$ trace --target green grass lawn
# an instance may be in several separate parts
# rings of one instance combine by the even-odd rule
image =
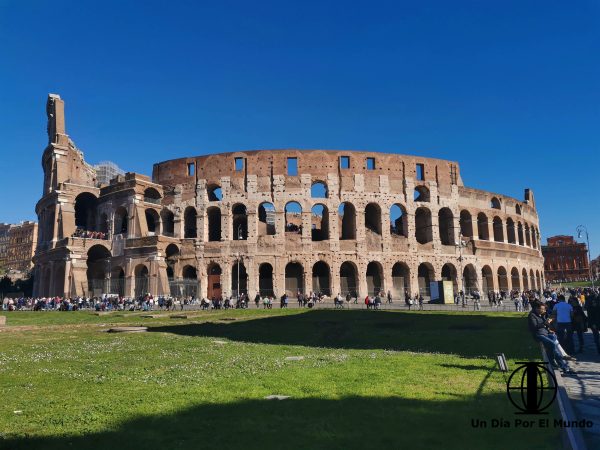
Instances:
[[[411,448],[476,449],[559,448],[560,440],[554,430],[540,432],[523,429],[473,429],[471,419],[514,418],[514,409],[506,399],[504,378],[495,369],[494,353],[503,351],[512,362],[539,358],[538,350],[527,333],[523,314],[300,310],[190,312],[188,319],[142,318],[140,313],[114,313],[100,317],[88,312],[18,312],[7,314],[8,324],[0,333],[0,449],[196,449],[200,448],[295,449]],[[112,323],[151,326],[149,333],[123,334],[102,332]],[[264,400],[270,394],[291,396],[288,400]],[[302,361],[285,360],[290,356],[303,356]]]

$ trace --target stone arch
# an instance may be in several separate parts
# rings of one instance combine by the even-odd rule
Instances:
[[[184,212],[184,238],[197,238],[197,214],[196,209],[192,206],[188,206]]]
[[[344,261],[340,266],[340,286],[341,294],[344,295],[350,294],[353,297],[358,297],[358,280],[357,276],[358,272],[355,263],[348,261]]]
[[[259,265],[259,292],[261,296],[275,296],[273,284],[273,266],[269,263],[263,263]]]
[[[504,226],[501,218],[497,216],[496,215],[493,219],[493,227],[494,241],[497,242],[504,242]]]
[[[451,281],[453,284],[453,290],[455,293],[459,291],[458,280],[457,269],[452,263],[447,263],[443,265],[441,272],[441,279],[445,281]]]
[[[302,206],[297,201],[291,201],[285,204],[285,233],[291,233],[302,234]]]
[[[113,229],[114,234],[128,234],[129,218],[127,209],[123,206],[119,206],[115,211],[114,218],[114,224]]]
[[[88,290],[92,296],[99,296],[107,292],[106,279],[107,281],[107,272],[109,269],[109,264],[112,254],[106,246],[97,244],[90,247],[87,253],[87,258],[86,262],[87,268],[86,272],[88,285]]]
[[[304,293],[304,269],[301,263],[296,261],[292,261],[287,264],[285,268],[285,290],[288,296],[292,298],[297,298],[298,292]]]
[[[231,288],[232,296],[237,298],[240,294],[248,294],[247,286],[247,282],[248,276],[245,265],[242,261],[237,261],[232,265],[231,280]],[[239,285],[238,282],[238,277],[239,279]]]
[[[222,270],[219,264],[215,262],[210,262],[207,267],[207,296],[210,300],[213,298],[218,299],[222,297],[222,289],[221,280]]]
[[[245,204],[238,203],[232,206],[232,218],[233,236],[233,240],[247,240],[248,229],[247,214],[247,210]]]
[[[522,290],[521,289],[520,277],[518,269],[514,266],[511,270],[511,284],[512,290],[518,291]]]
[[[428,188],[425,186],[421,185],[415,187],[413,200],[416,202],[430,202],[430,192]]]
[[[98,199],[94,194],[87,192],[82,192],[75,199],[75,203],[74,207],[75,211],[75,226],[78,228],[89,231],[97,231],[96,228],[97,207]]]
[[[383,268],[380,262],[376,261],[372,261],[368,263],[366,270],[366,277],[368,294],[371,296],[374,296],[384,289],[383,280]]]
[[[100,216],[99,222],[97,227],[99,232],[106,234],[108,234],[109,230],[109,224],[110,222],[108,218],[108,214],[104,211]]]
[[[180,255],[180,251],[179,247],[175,244],[169,244],[165,250],[165,259],[167,267],[167,278],[173,279],[175,275],[175,269],[176,265],[179,261]]]
[[[134,270],[134,294],[136,298],[142,297],[149,293],[149,272],[148,267],[144,264],[138,264]]]
[[[529,224],[526,223],[525,226],[525,240],[527,248],[532,246],[531,241],[530,229]]]
[[[155,209],[151,208],[147,208],[145,211],[145,217],[147,226],[148,234],[153,235],[158,234],[160,227],[160,218],[158,213]]]
[[[524,245],[523,226],[521,222],[518,222],[517,228],[518,230],[518,244],[522,246]]]
[[[433,267],[431,263],[423,262],[418,267],[418,274],[417,272],[419,290],[419,294],[427,298],[431,298],[430,282],[435,281],[435,272]]]
[[[410,292],[410,270],[407,264],[403,262],[396,262],[392,268],[392,292],[394,297],[403,300],[406,294]]]
[[[182,272],[182,278],[185,279],[194,279],[194,280],[198,278],[197,270],[195,266],[189,265],[187,265],[183,267]]]
[[[463,274],[463,278],[464,288],[465,294],[471,295],[474,291],[478,289],[477,273],[474,266],[472,264],[468,264],[464,267]]]
[[[482,291],[486,296],[491,291],[495,289],[494,283],[494,279],[492,270],[489,265],[485,265],[482,269]]]
[[[158,204],[160,203],[161,195],[157,189],[150,187],[149,187],[144,190],[144,201],[152,203],[156,203]]]
[[[403,205],[396,203],[391,206],[390,211],[390,232],[391,236],[395,236],[408,237],[408,216],[406,210]]]
[[[439,210],[438,215],[438,225],[440,238],[442,245],[455,245],[454,232],[454,217],[452,212],[449,208],[445,207]]]
[[[522,215],[522,209],[520,205],[518,204],[516,204],[515,207],[515,213],[518,215]]]
[[[424,207],[419,207],[415,213],[415,235],[417,242],[421,244],[425,244],[433,240],[432,229],[432,221],[431,212],[428,208]]]
[[[340,231],[339,240],[352,240],[356,239],[356,212],[355,208],[353,204],[349,202],[343,202],[339,207],[338,212],[339,216],[340,228],[339,226]]]
[[[365,229],[371,231],[376,234],[380,235],[382,234],[381,217],[381,210],[380,206],[376,203],[369,203],[365,208],[364,218],[365,224]]]
[[[509,217],[507,220],[506,224],[507,238],[508,243],[515,244],[516,244],[515,225],[513,219]]]
[[[311,237],[312,241],[321,241],[329,239],[329,214],[327,206],[319,203],[314,205],[311,210]]]
[[[165,236],[174,237],[174,213],[165,207],[161,212],[162,233],[161,234]]]
[[[497,271],[498,281],[498,286],[499,290],[506,292],[509,290],[509,287],[507,271],[503,266],[499,266]]]
[[[462,210],[460,214],[460,229],[462,237],[473,237],[473,230],[472,217],[471,213],[467,210]]]
[[[275,223],[275,208],[273,204],[269,202],[261,202],[258,208],[258,235],[260,236],[275,235],[276,230]]]
[[[542,281],[539,269],[538,271],[537,269],[536,271],[537,289],[541,291],[544,289],[542,282]]]
[[[313,292],[322,294],[330,296],[333,295],[331,288],[331,284],[330,269],[329,265],[324,261],[317,261],[312,268],[312,288]]]
[[[533,269],[530,269],[529,276],[530,283],[532,291],[534,289],[537,289],[535,275]]]
[[[321,181],[314,181],[311,187],[311,198],[328,198],[328,190],[327,185],[325,182]]]
[[[490,202],[490,208],[500,210],[501,208],[501,201],[497,197],[493,197]]]
[[[211,201],[222,201],[223,196],[222,194],[222,190],[220,185],[213,183],[207,185],[207,192],[208,200]]]
[[[526,291],[527,291],[530,289],[527,271],[525,270],[527,269],[523,268],[522,271],[523,290]]]
[[[210,206],[207,210],[207,212],[208,242],[217,242],[221,240],[222,231],[221,228],[221,209],[217,206]]]
[[[121,296],[121,297],[125,295],[125,274],[124,270],[121,266],[117,266],[111,268],[110,288],[109,290],[111,294],[115,294]]]
[[[488,218],[486,214],[482,212],[480,213],[479,213],[477,217],[478,233],[478,239],[483,240],[489,240],[489,229]]]

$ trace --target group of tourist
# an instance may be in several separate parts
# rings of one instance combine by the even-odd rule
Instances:
[[[559,291],[545,292],[542,297],[531,302],[532,310],[528,316],[528,326],[535,340],[543,344],[549,357],[551,364],[567,373],[573,373],[567,361],[574,358],[574,355],[584,351],[584,333],[591,328],[597,351],[600,355],[600,294],[598,290],[586,289],[572,289]],[[577,349],[575,345],[574,335],[577,335]]]
[[[92,231],[86,230],[82,228],[77,228],[73,234],[72,237],[84,238],[89,239],[100,239],[104,240],[108,239],[108,234],[104,232],[98,231]]]

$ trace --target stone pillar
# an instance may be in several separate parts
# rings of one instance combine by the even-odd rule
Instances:
[[[368,287],[366,277],[366,266],[361,263],[357,263],[357,277],[358,291],[359,301],[364,299],[368,293]]]
[[[227,206],[227,210],[224,214],[223,209],[221,206],[221,241],[228,241],[232,239],[232,217],[231,208]]]
[[[313,288],[312,283],[312,266],[310,266],[304,262],[302,262],[303,271],[304,279],[303,293],[307,293],[312,291]]]
[[[334,296],[341,292],[340,280],[339,269],[339,265],[333,260],[330,265],[330,284],[332,296]]]
[[[125,279],[124,296],[133,298],[135,293],[135,280],[133,272],[134,269],[132,264],[132,260],[128,258],[126,261],[124,269],[125,273]]]
[[[55,261],[50,261],[50,271],[49,290],[49,294],[50,296],[54,296],[56,295],[55,291],[55,287],[57,284],[55,278],[56,273],[55,266]]]
[[[231,297],[232,293],[232,266],[235,262],[235,260],[232,261],[224,260],[221,266],[222,270],[221,279],[221,283],[222,293],[223,297]]]
[[[247,207],[247,239],[248,243],[256,243],[258,238],[258,230],[257,223],[258,217],[257,213],[256,208],[251,209]]]
[[[256,294],[259,290],[258,279],[258,269],[253,258],[249,258],[246,262],[246,269],[248,277],[248,282],[247,287],[249,299],[253,300]]]

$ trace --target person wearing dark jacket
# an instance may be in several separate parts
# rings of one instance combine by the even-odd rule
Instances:
[[[555,333],[548,328],[553,319],[546,318],[545,305],[541,303],[536,303],[528,316],[528,327],[535,340],[543,344],[553,365],[557,364],[565,373],[573,373],[564,359],[559,349],[559,343]]]
[[[597,350],[600,355],[600,296],[596,294],[592,294],[591,298],[586,302],[586,306],[588,318],[588,324],[592,331]]]
[[[579,348],[574,352],[578,353],[582,353],[584,345],[584,332],[586,332],[588,328],[587,318],[583,309],[580,303],[575,297],[571,297],[569,303],[573,308],[573,312],[572,325],[573,333],[576,333],[578,337]]]

